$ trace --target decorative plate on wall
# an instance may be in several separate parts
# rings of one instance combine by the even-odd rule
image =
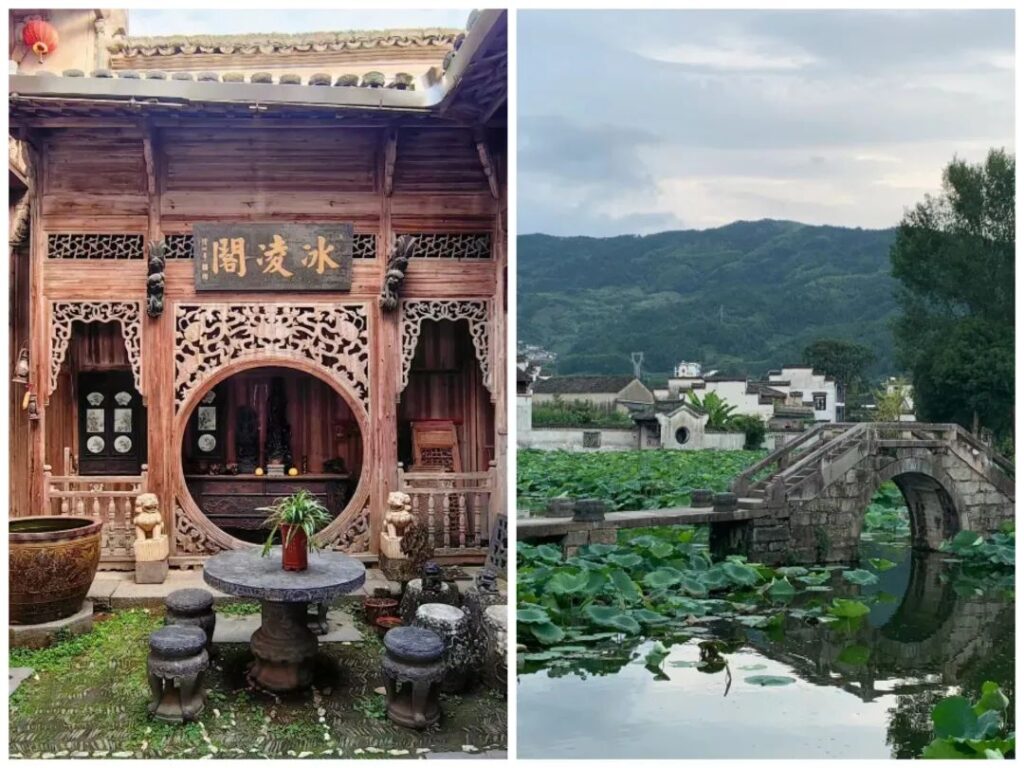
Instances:
[[[96,435],[89,437],[86,445],[89,452],[95,454],[101,453],[105,447],[105,442],[103,438]]]

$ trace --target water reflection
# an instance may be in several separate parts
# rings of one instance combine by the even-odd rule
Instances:
[[[941,555],[873,543],[865,543],[863,558],[885,558],[895,563],[872,587],[858,588],[836,576],[832,592],[802,595],[793,607],[844,596],[876,595],[871,612],[859,621],[828,624],[788,615],[782,625],[771,630],[753,629],[730,619],[678,628],[677,635],[662,639],[670,654],[655,668],[644,668],[644,657],[654,643],[639,640],[607,648],[603,657],[548,665],[526,664],[519,677],[519,753],[524,757],[914,757],[930,739],[930,710],[935,701],[955,688],[974,696],[986,678],[999,682],[1013,701],[1013,607],[1005,585],[986,583],[963,575]],[[718,669],[700,664],[700,643],[711,638],[721,642],[729,667]],[[766,688],[749,681],[756,676],[795,677],[792,684]]]

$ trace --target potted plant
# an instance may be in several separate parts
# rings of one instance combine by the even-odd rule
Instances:
[[[314,534],[331,520],[331,516],[321,502],[305,489],[301,489],[293,495],[277,500],[265,522],[271,529],[262,551],[263,556],[267,555],[273,544],[275,535],[280,529],[282,542],[282,566],[285,571],[302,571],[308,567],[308,552],[317,546],[313,538]]]

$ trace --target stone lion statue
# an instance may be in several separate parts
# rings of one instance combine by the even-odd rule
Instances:
[[[156,494],[147,492],[136,497],[134,510],[135,516],[132,521],[136,529],[137,541],[163,538],[163,521],[159,506],[159,499]]]
[[[407,528],[415,522],[415,517],[411,510],[411,499],[409,495],[403,492],[390,492],[387,501],[388,509],[385,516],[385,522],[387,535],[393,538],[398,538],[404,535]]]

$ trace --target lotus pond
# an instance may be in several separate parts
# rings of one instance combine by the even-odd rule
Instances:
[[[982,694],[999,686],[1010,703],[998,715],[1000,734],[1013,731],[1014,671],[1013,532],[984,539],[964,533],[937,554],[910,550],[906,515],[895,487],[886,487],[869,507],[860,563],[849,566],[769,568],[737,557],[714,563],[708,554],[705,529],[680,527],[622,531],[617,545],[592,545],[566,561],[556,546],[519,544],[518,605],[518,754],[526,758],[767,758],[917,758],[941,732],[931,712],[967,707]]]

